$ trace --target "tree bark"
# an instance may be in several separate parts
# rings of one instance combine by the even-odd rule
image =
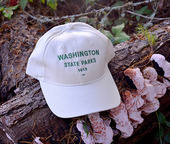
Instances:
[[[28,58],[33,50],[37,41],[43,34],[46,31],[44,26],[30,21],[28,16],[21,13],[10,21],[6,21],[1,25],[0,34],[1,39],[0,60],[0,95],[1,99],[0,112],[0,143],[4,144],[11,143],[22,143],[22,141],[27,141],[29,142],[33,140],[32,136],[38,136],[46,138],[50,137],[49,141],[56,143],[68,133],[72,119],[61,119],[52,114],[47,105],[44,98],[38,81],[26,75],[25,71]],[[138,67],[141,67],[150,61],[148,56],[150,51],[147,40],[134,37],[134,38],[129,41],[116,45],[115,48],[116,55],[108,65],[120,91],[125,86],[125,82],[123,81],[123,71],[130,66],[134,65]],[[170,42],[169,35],[170,29],[166,21],[154,26],[152,30],[158,38],[158,45],[159,49],[157,51],[165,56],[169,62],[170,58],[170,50],[168,49]],[[153,114],[145,117],[145,122],[136,129],[132,137],[125,139],[117,139],[117,142],[130,144],[131,143],[140,141],[148,132],[146,127],[150,127],[149,131],[152,131],[156,127],[150,123],[156,122],[155,117]],[[168,98],[169,92],[168,90],[167,95],[160,99],[162,112],[169,118],[168,110],[167,110],[170,99]]]

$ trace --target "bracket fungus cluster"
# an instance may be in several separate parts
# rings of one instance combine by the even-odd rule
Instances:
[[[169,90],[170,88],[170,63],[167,61],[166,60],[164,56],[160,54],[153,54],[151,58],[152,63],[153,61],[154,67],[159,75],[163,76],[164,77],[163,80],[164,83]]]
[[[136,89],[130,90],[124,90],[121,94],[122,100],[119,106],[110,110],[109,115],[110,119],[113,119],[116,125],[114,130],[109,126],[111,121],[107,119],[101,118],[99,113],[89,114],[88,117],[94,134],[87,134],[83,129],[83,124],[82,120],[77,120],[77,127],[81,134],[83,141],[87,144],[99,143],[106,144],[110,144],[113,140],[113,136],[119,133],[118,130],[120,131],[122,138],[130,137],[133,133],[135,128],[144,121],[141,114],[145,114],[147,115],[155,111],[160,107],[159,98],[165,95],[166,91],[170,88],[170,63],[166,60],[164,56],[159,54],[153,54],[150,60],[154,63],[154,67],[147,67],[142,71],[138,68],[129,68],[124,71],[125,76],[129,78]],[[163,76],[163,82],[158,81],[158,75]]]

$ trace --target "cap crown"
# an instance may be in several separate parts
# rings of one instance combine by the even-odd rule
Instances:
[[[109,39],[100,32],[92,27],[86,24],[77,22],[79,23],[71,23],[55,27],[42,36],[38,42],[34,51],[30,57],[27,68],[27,74],[31,75],[41,81],[44,81],[50,83],[69,86],[72,85],[81,85],[91,83],[100,79],[104,76],[106,71],[108,62],[113,58],[114,54],[113,47]]]

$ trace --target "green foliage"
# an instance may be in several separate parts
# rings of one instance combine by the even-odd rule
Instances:
[[[115,34],[115,39],[117,43],[120,43],[128,40],[131,38],[124,32],[123,31],[123,30],[125,26],[124,22],[123,24],[115,26],[112,27],[112,33]]]
[[[165,142],[170,143],[170,132],[167,132],[164,136],[164,138]]]
[[[20,7],[23,11],[24,10],[28,2],[28,0],[20,0]]]
[[[148,6],[145,6],[143,7],[139,10],[138,10],[134,12],[138,14],[150,16],[151,15],[153,11],[149,9],[148,10]],[[136,16],[137,21],[141,20],[140,19],[140,16]],[[133,18],[135,15],[132,15]]]
[[[112,20],[111,22],[107,16],[105,16],[101,19],[100,24],[100,26],[105,27],[107,27],[113,25]]]
[[[41,2],[41,3],[45,4],[45,0],[40,0]]]
[[[13,16],[13,11],[17,9],[19,7],[23,10],[25,10],[26,6],[27,6],[28,2],[32,2],[35,0],[21,0],[18,2],[20,3],[14,6],[6,7],[6,5],[4,6],[3,7],[1,1],[0,4],[0,13],[2,13],[4,17],[9,19],[10,21],[12,14]],[[57,0],[40,0],[42,4],[43,2],[43,4],[47,3],[48,6],[55,10],[56,10],[57,6]]]
[[[122,32],[123,28],[124,30],[125,25],[124,22],[123,24],[115,26],[112,27],[112,31],[114,34],[118,34],[118,33]]]
[[[140,23],[139,26],[135,29],[137,29],[138,33],[144,35],[145,38],[148,42],[152,49],[155,45],[156,43],[156,41],[157,39],[155,34],[153,34],[146,28],[144,28]]]
[[[115,35],[115,39],[117,43],[121,43],[126,41],[130,39],[130,38],[126,33],[122,31],[123,32],[118,33]]]
[[[51,7],[52,9],[56,10],[57,6],[57,0],[47,0],[47,5]],[[45,1],[43,1],[43,2],[44,2]],[[41,0],[41,1],[42,1],[42,0]]]
[[[85,0],[86,5],[91,4],[89,5],[94,5],[95,0]]]
[[[120,43],[126,41],[130,39],[130,37],[124,32],[123,31],[123,30],[125,26],[124,22],[123,24],[121,24],[116,26],[112,26],[111,31],[113,32],[111,33],[110,31],[106,30],[101,30],[101,32],[109,38],[112,42],[114,44]]]
[[[102,33],[110,39],[113,44],[115,43],[115,40],[113,35],[110,31],[106,30],[101,30]]]
[[[165,142],[166,143],[170,143],[170,132],[165,131],[166,129],[169,130],[170,126],[170,122],[165,119],[167,118],[163,115],[164,114],[159,111],[157,111],[156,114],[158,121],[159,126],[159,130],[156,134],[156,137],[155,138],[160,141],[160,144],[163,144]]]
[[[114,37],[110,31],[106,30],[101,30],[102,33],[110,39]]]
[[[89,123],[87,121],[88,117],[86,115],[85,117],[85,121],[83,121],[83,128],[85,132],[87,135],[87,137],[90,132],[90,128],[91,130]]]
[[[115,20],[114,21],[114,25],[118,25],[123,24],[121,23],[127,24],[129,20],[125,17],[125,13],[123,11],[119,10],[118,9],[119,17]],[[124,2],[119,0],[116,0],[116,3],[112,6],[114,7],[123,6],[124,4]]]
[[[13,16],[13,11],[17,9],[19,5],[15,5],[17,6],[5,7],[6,6],[2,7],[4,6],[0,7],[0,12],[2,12],[3,16],[9,19],[11,19],[12,14]]]
[[[88,125],[88,124],[84,122],[83,124],[83,128],[84,130],[87,134],[87,137],[90,132],[90,125]]]
[[[33,0],[20,0],[20,4],[19,2],[20,6],[20,8],[23,10],[25,10],[25,8],[28,3],[29,2],[33,2]]]
[[[44,4],[47,3],[48,6],[55,10],[56,10],[57,6],[57,0],[40,0],[40,2]],[[29,2],[33,2],[33,0],[20,0],[20,6],[23,11],[28,3]]]
[[[122,6],[123,4],[123,2],[119,0],[117,0],[115,4],[113,5],[114,7],[118,6]]]

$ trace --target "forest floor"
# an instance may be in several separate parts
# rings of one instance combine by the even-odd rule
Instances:
[[[96,0],[88,3],[82,0],[79,1],[75,0],[70,1],[68,0],[62,0],[58,2],[57,10],[53,10],[40,2],[36,2],[30,3],[26,6],[25,11],[20,10],[14,11],[14,15],[12,16],[11,21],[1,16],[0,29],[0,82],[0,104],[2,105],[18,97],[22,99],[22,95],[18,92],[17,94],[18,87],[25,95],[29,92],[24,90],[30,86],[33,90],[34,88],[32,84],[38,89],[33,96],[41,95],[39,87],[35,84],[38,82],[34,79],[29,79],[25,72],[27,61],[35,46],[39,38],[52,27],[69,22],[79,21],[88,23],[94,27],[101,30],[111,31],[112,27],[124,23],[125,25],[123,31],[131,38],[129,42],[133,43],[137,39],[143,39],[145,38],[137,34],[135,27],[140,23],[149,25],[149,29],[150,31],[161,28],[169,32],[170,20],[166,20],[150,19],[142,17],[139,19],[138,15],[134,15],[126,11],[140,11],[139,13],[148,17],[150,13],[154,13],[153,3],[144,4],[134,7],[130,5],[125,6],[119,10],[107,10],[106,7],[110,7],[114,5],[117,6],[126,4],[129,1],[104,0]],[[53,124],[56,122],[61,122],[62,127],[54,127],[59,136],[53,137],[54,131],[52,127],[39,133],[40,128],[34,123],[29,133],[26,129],[28,135],[18,140],[22,143],[31,142],[33,137],[37,136],[49,138],[45,143],[49,144],[56,140],[59,143],[84,143],[80,139],[80,133],[76,130],[75,123],[77,119],[59,120],[50,113],[49,116],[49,122]],[[114,138],[114,144],[144,144],[142,143],[148,144],[152,143],[156,144],[160,143],[160,139],[156,139],[155,132],[160,130],[155,112],[147,116],[144,116],[145,121],[136,129],[132,137],[125,139],[120,139],[119,136]],[[169,33],[162,37],[162,44],[156,52],[158,52],[164,55],[169,62],[170,60],[170,41]],[[165,1],[164,6],[158,5],[155,17],[160,18],[166,18],[170,16],[170,8],[169,1]],[[160,110],[165,116],[168,122],[170,120],[170,116],[168,103],[169,101],[170,91],[168,91],[164,97],[160,101],[161,105]],[[24,119],[22,125],[32,113],[28,109],[26,114],[18,111],[19,115],[15,117],[18,121],[13,121],[10,119],[13,123],[11,123],[8,129],[11,134],[10,127],[15,131],[18,126],[14,124]],[[35,103],[31,107],[37,113],[38,109],[43,107],[44,114],[48,112],[45,101],[40,98],[39,104]],[[9,110],[5,115],[15,113],[17,109],[25,111],[27,106],[20,105],[15,107],[12,111]],[[121,75],[115,75],[116,83],[120,83]],[[168,129],[164,128],[163,133],[170,133]],[[4,134],[0,138],[0,143],[3,142],[2,138],[6,139]],[[0,112],[0,120],[5,114],[1,113]],[[137,1],[133,0],[130,2],[136,3],[141,1]],[[142,13],[142,8],[148,13]],[[127,66],[121,68],[122,72]],[[144,49],[149,51],[149,46]],[[0,135],[4,132],[0,130]],[[101,10],[105,8],[105,12]],[[137,63],[141,63],[139,59]],[[132,63],[128,65],[132,67]],[[103,115],[107,115],[106,111]],[[47,122],[46,118],[43,122]],[[136,63],[135,65],[142,66]],[[141,53],[137,55],[143,55]],[[48,126],[52,124],[47,124]],[[30,99],[34,99],[34,97]]]

